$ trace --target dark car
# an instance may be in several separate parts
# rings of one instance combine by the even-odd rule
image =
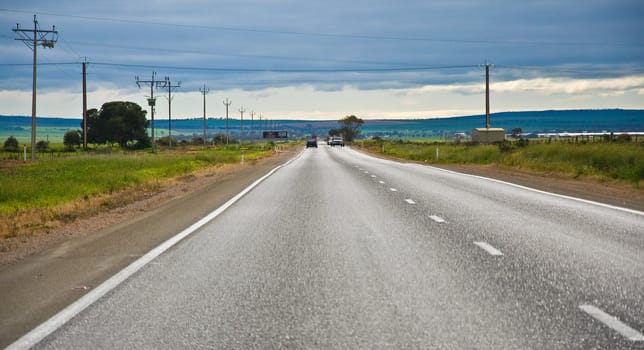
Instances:
[[[318,148],[316,147],[318,147],[317,142],[315,139],[311,139],[307,141],[306,146],[307,148],[312,147]]]

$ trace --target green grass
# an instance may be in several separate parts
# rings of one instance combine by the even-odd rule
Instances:
[[[537,144],[515,150],[501,159],[501,165],[519,166],[542,171],[550,171],[571,174],[578,176],[595,176],[638,183],[644,179],[644,146],[632,143],[593,143],[589,144]]]
[[[217,164],[241,162],[241,152],[233,146],[213,149],[172,152],[153,154],[145,152],[123,153],[99,155],[77,155],[58,158],[42,157],[36,162],[0,168],[0,214],[7,214],[22,209],[47,208],[78,199],[121,190],[130,187],[152,184],[160,180],[188,174],[196,170]],[[248,161],[259,158],[269,152],[270,147],[259,144],[247,147],[244,158]]]
[[[384,154],[398,158],[437,164],[493,164],[510,167],[515,167],[543,172],[555,172],[574,176],[587,176],[624,181],[639,185],[640,181],[644,180],[644,145],[640,144],[615,142],[611,143],[542,143],[534,142],[524,146],[520,146],[516,143],[507,143],[503,146],[495,145],[476,145],[412,142],[395,142],[367,141],[364,146],[374,152],[383,153],[384,145]],[[438,159],[436,159],[436,151],[438,147]]]

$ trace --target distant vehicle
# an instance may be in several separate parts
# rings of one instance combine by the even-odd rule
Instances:
[[[309,139],[306,144],[306,145],[307,148],[312,147],[318,148],[316,147],[318,147],[317,142],[317,140],[313,139]]]
[[[331,137],[328,142],[329,145],[332,146],[344,146],[344,142],[342,138],[343,137]]]

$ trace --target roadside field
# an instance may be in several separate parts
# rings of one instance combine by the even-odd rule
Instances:
[[[238,163],[242,161],[242,150],[236,145],[204,149],[198,147],[169,150],[154,154],[143,151],[111,154],[77,155],[62,157],[43,157],[35,162],[3,161],[0,166],[0,238],[11,237],[43,231],[54,222],[69,222],[81,217],[86,217],[101,211],[119,207],[148,195],[169,182],[191,177],[196,172],[204,171],[209,168]],[[269,143],[243,144],[243,157],[247,163],[274,153]]]
[[[644,145],[630,142],[580,143],[554,143],[517,141],[494,145],[479,145],[446,143],[369,140],[355,144],[359,147],[363,147],[370,152],[385,156],[422,162],[430,164],[483,164],[542,172],[555,173],[575,178],[582,176],[604,180],[616,180],[631,184],[639,189],[644,179]]]

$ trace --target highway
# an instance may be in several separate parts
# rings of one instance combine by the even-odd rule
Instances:
[[[224,349],[236,348],[449,349],[644,349],[644,213],[545,193],[505,183],[416,164],[407,164],[370,157],[348,148],[323,146],[306,150],[268,177],[166,251],[144,263],[121,283],[116,284],[63,325],[43,324],[38,349],[120,348],[137,349],[195,348]]]

